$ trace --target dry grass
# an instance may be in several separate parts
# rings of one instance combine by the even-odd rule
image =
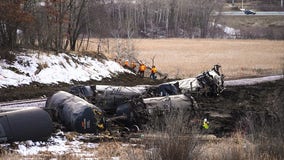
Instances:
[[[233,137],[219,139],[218,141],[210,141],[206,143],[200,145],[202,153],[203,154],[200,154],[198,159],[203,160],[217,160],[221,159],[232,160],[253,159],[254,159],[255,147],[255,145],[251,143],[240,134],[236,132],[236,135],[231,136]]]
[[[141,160],[145,158],[143,157],[144,147],[141,145],[135,145],[118,142],[101,142],[95,152],[97,153],[95,157],[96,158],[99,160],[108,160],[115,159],[112,157],[120,157],[120,159],[131,160]]]
[[[135,39],[130,41],[135,47],[135,51],[139,53],[137,58],[151,66],[151,58],[155,57],[155,64],[159,70],[165,73],[168,73],[170,77],[178,78],[182,78],[191,76],[195,76],[201,72],[210,69],[214,64],[218,64],[222,65],[223,71],[227,78],[247,77],[254,76],[259,76],[279,74],[283,74],[284,54],[284,41],[260,40],[234,40],[212,39]],[[106,39],[102,45],[102,51],[107,54],[109,52],[108,57],[113,57],[117,40],[111,39],[106,44]],[[95,50],[97,47],[98,41],[93,38],[89,50]]]

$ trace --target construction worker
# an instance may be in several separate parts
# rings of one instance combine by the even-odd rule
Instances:
[[[134,73],[135,71],[136,66],[135,62],[132,62],[130,68],[131,66],[131,69]]]
[[[124,63],[123,67],[128,68],[129,68],[129,61],[127,59]]]
[[[157,68],[155,66],[154,64],[151,69],[150,79],[151,78],[155,80],[156,79],[156,75],[155,75],[157,71]]]
[[[209,121],[208,123],[207,119],[206,117],[203,121],[203,126],[202,124],[203,129],[207,129],[205,130],[209,129]]]
[[[138,74],[141,78],[144,78],[144,73],[146,69],[146,65],[142,63],[141,63],[139,67]]]

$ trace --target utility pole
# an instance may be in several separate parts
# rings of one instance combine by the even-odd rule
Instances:
[[[242,1],[242,10],[243,8],[243,0]]]
[[[234,6],[234,0],[232,0],[232,6]]]
[[[283,0],[281,0],[281,6],[283,9]]]

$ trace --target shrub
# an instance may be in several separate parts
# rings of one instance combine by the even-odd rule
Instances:
[[[150,154],[145,155],[146,159],[153,160],[159,159],[166,160],[182,160],[186,159],[188,160],[196,158],[199,153],[198,146],[199,142],[194,134],[196,134],[198,126],[189,125],[188,121],[188,117],[183,110],[179,110],[168,114],[164,117],[164,126],[159,126],[162,132],[154,132],[153,141],[147,141],[146,143],[151,149]],[[161,125],[161,123],[157,123],[155,124]]]

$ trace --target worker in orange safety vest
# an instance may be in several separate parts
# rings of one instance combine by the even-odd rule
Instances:
[[[132,62],[130,68],[131,66],[132,71],[135,72],[136,65],[135,62]]]
[[[144,78],[144,73],[146,69],[146,65],[142,63],[141,63],[139,67],[138,74],[141,78]]]
[[[127,60],[125,61],[123,66],[126,68],[130,67],[129,66],[129,61]]]
[[[157,69],[154,64],[151,69],[151,71],[150,78],[155,80],[157,77],[155,74],[157,73]]]

